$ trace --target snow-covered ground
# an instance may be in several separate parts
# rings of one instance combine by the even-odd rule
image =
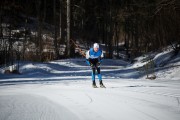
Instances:
[[[171,52],[165,52],[156,55],[154,59],[158,65],[162,63],[160,59],[164,60],[164,56],[168,62],[166,66],[156,68],[157,79],[153,80],[147,80],[144,74],[136,69],[144,64],[140,59],[132,65],[121,60],[103,60],[102,69],[103,81],[107,88],[98,88],[96,89],[91,87],[91,69],[86,64],[84,59],[70,59],[53,61],[48,63],[20,62],[20,69],[21,75],[3,74],[3,70],[1,67],[0,80],[0,120],[74,120],[179,120],[180,116],[180,59],[179,55],[174,58],[168,59],[167,55]],[[98,80],[96,80],[97,84]]]

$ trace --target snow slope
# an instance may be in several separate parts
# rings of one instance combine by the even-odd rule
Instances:
[[[20,69],[21,75],[8,75],[0,74],[0,120],[179,120],[180,116],[180,82],[179,75],[180,71],[179,62],[179,57],[178,57],[170,61],[167,66],[158,69],[156,74],[158,75],[157,80],[148,80],[135,69],[132,68],[135,66],[120,60],[104,60],[102,67],[103,80],[107,88],[99,88],[95,89],[91,87],[91,79],[90,75],[91,70],[85,63],[84,59],[73,59],[53,61],[48,63],[41,63],[21,62]],[[172,63],[175,67],[171,67]],[[4,72],[2,68],[0,72]]]

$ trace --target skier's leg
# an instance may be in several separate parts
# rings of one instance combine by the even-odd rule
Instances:
[[[89,59],[89,61],[91,64],[92,74],[91,72],[92,81],[95,81],[95,71],[94,60],[93,59]]]
[[[105,87],[102,81],[102,76],[100,72],[100,67],[97,68],[99,83],[100,81],[100,87],[105,88]]]
[[[92,81],[95,81],[95,68],[93,66],[92,71]]]
[[[97,88],[95,80],[95,67],[93,67],[92,70],[92,83],[93,81],[92,86],[95,88]]]
[[[102,76],[100,72],[100,67],[97,68],[98,77],[99,81],[102,81]]]

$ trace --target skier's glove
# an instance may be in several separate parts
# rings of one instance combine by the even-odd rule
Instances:
[[[98,61],[100,64],[103,60],[103,58],[101,57],[100,58],[99,56]]]
[[[101,63],[102,62],[99,62],[95,65],[98,67],[100,67]]]
[[[94,66],[91,62],[90,65],[92,68]]]

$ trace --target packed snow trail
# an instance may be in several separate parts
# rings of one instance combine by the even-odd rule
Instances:
[[[180,97],[180,85],[179,81],[170,81],[172,82],[164,81],[158,82],[154,81],[136,80],[138,81],[128,80],[111,80],[107,79],[104,83],[108,86],[106,89],[100,88],[95,89],[91,87],[91,82],[86,80],[84,81],[63,81],[51,83],[35,84],[24,84],[8,86],[0,86],[0,120],[39,120],[45,120],[43,119],[52,120],[111,120],[131,120],[129,119],[138,120],[179,120],[180,116],[180,105],[179,101]]]
[[[36,63],[24,62],[20,64],[21,75],[10,75],[2,74],[2,68],[0,75],[0,120],[179,120],[180,116],[180,67],[175,67],[157,72],[158,76],[156,80],[148,80],[142,77],[143,75],[133,68],[134,66],[125,67],[128,63],[116,60],[104,60],[102,70],[104,84],[107,88],[92,88],[92,83],[90,75],[91,71],[89,67],[85,65],[84,59],[73,59],[69,60],[61,60],[48,63]],[[178,63],[172,63],[176,65]],[[138,65],[141,64],[139,61]],[[97,84],[99,86],[98,81]]]
[[[77,120],[77,118],[75,115],[65,108],[64,107],[54,103],[43,97],[34,95],[26,94],[13,94],[9,95],[1,95],[0,100],[1,101],[0,106],[1,107],[0,118],[2,120],[67,120],[65,119],[72,120]]]

